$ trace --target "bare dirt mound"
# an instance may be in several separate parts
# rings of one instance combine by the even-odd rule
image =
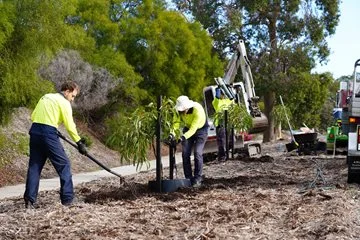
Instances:
[[[170,193],[154,193],[149,190],[148,181],[155,179],[155,171],[143,172],[126,178],[128,185],[120,184],[118,178],[108,178],[80,185],[75,188],[80,203],[70,207],[64,207],[60,205],[57,191],[40,192],[38,208],[34,210],[24,210],[22,198],[6,199],[0,203],[0,219],[2,223],[0,230],[0,239],[213,239],[357,239],[360,233],[359,218],[359,186],[355,184],[347,184],[347,167],[345,157],[341,156],[334,159],[327,156],[296,156],[278,151],[274,145],[264,145],[264,155],[259,158],[242,158],[221,162],[207,162],[204,167],[204,182],[200,188],[189,188]],[[178,165],[178,176],[182,177],[182,168]],[[168,172],[164,170],[165,177]]]

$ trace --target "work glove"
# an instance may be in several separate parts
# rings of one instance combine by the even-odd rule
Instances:
[[[82,138],[77,142],[78,150],[79,152],[84,155],[87,154],[86,143],[85,145],[85,140],[86,139]]]
[[[175,138],[175,137],[171,132],[168,137],[168,141],[170,142],[174,140]]]
[[[173,134],[169,134],[169,135],[164,141],[165,144],[171,146],[173,143],[174,139],[174,135]]]
[[[218,86],[215,91],[215,97],[219,99],[220,99],[221,95],[221,90]]]
[[[186,138],[184,136],[180,136],[182,137],[178,140],[178,143],[181,143],[186,141]]]

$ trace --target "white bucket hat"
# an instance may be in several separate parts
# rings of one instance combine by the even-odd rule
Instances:
[[[194,105],[195,102],[191,100],[186,96],[179,96],[176,101],[175,110],[176,108],[176,110],[181,112],[193,107],[194,107],[195,103]]]

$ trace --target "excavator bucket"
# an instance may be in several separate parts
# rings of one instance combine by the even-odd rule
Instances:
[[[249,129],[248,133],[253,134],[257,133],[261,133],[265,131],[268,127],[268,120],[266,116],[262,113],[260,117],[254,117],[253,120],[253,125],[251,129]]]

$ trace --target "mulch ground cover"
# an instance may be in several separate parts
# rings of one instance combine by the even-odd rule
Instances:
[[[327,155],[301,156],[291,153],[286,153],[278,150],[276,145],[264,145],[262,157],[253,158],[237,156],[225,162],[210,161],[205,163],[203,185],[198,188],[184,188],[172,193],[159,193],[150,191],[147,183],[156,179],[155,171],[143,172],[125,178],[126,184],[120,182],[118,178],[114,177],[77,185],[75,189],[78,202],[72,206],[66,208],[60,204],[58,191],[44,191],[39,193],[37,208],[33,210],[25,209],[22,198],[3,199],[0,204],[0,239],[214,239],[360,239],[359,184],[347,184],[347,167],[345,155],[333,157]],[[181,166],[176,166],[179,178],[183,176]],[[168,176],[168,169],[164,169],[164,176]]]

